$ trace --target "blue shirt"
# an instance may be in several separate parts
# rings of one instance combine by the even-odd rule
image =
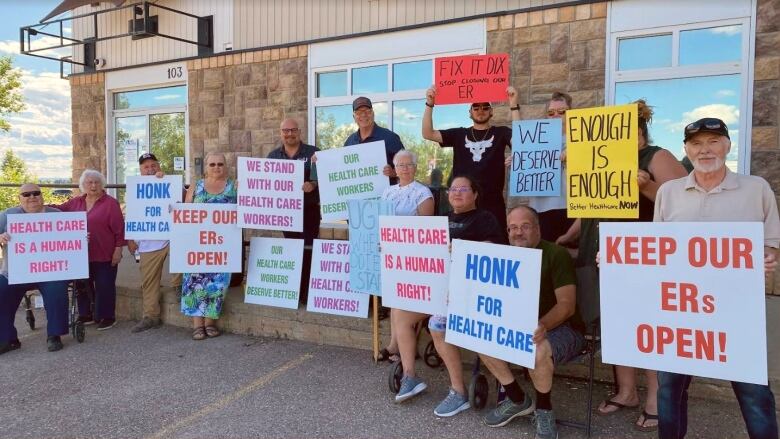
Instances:
[[[404,149],[404,147],[399,136],[391,130],[384,128],[374,123],[372,131],[365,139],[361,139],[359,130],[350,135],[345,141],[344,146],[350,146],[365,143],[383,140],[385,144],[386,157],[388,165],[393,166],[393,158],[397,152]],[[390,178],[391,185],[397,183],[398,178]]]

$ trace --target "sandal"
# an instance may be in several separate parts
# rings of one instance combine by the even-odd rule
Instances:
[[[220,336],[221,332],[214,326],[205,326],[205,331],[206,335],[210,338],[214,338]]]
[[[618,412],[624,409],[633,409],[639,407],[639,404],[633,405],[627,405],[614,401],[610,399],[606,399],[603,403],[605,407],[616,407],[616,409],[611,411],[603,411],[598,408],[596,410],[599,415],[605,416],[613,414]]]
[[[192,339],[197,341],[204,340],[207,336],[205,328],[201,327],[199,327],[194,329],[192,335]]]
[[[377,358],[377,362],[382,362],[386,361],[393,362],[400,360],[400,357],[398,353],[394,353],[390,352],[387,348],[383,348],[379,353]]]
[[[658,415],[654,415],[650,414],[643,410],[641,416],[634,425],[634,429],[638,431],[645,432],[655,432],[658,428]],[[647,421],[656,421],[655,425],[645,425]]]

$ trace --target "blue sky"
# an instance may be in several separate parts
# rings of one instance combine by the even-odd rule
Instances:
[[[61,177],[70,178],[72,157],[71,136],[70,89],[68,81],[59,78],[59,62],[19,55],[19,27],[26,25],[35,24],[58,4],[60,0],[29,0],[23,1],[3,2],[3,24],[0,28],[0,55],[12,55],[14,66],[22,70],[23,91],[27,107],[23,113],[8,118],[12,126],[11,132],[0,134],[0,153],[4,153],[7,148],[11,148],[24,159],[30,171],[37,176],[42,178]]]

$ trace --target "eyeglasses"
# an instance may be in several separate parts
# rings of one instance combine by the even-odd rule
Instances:
[[[473,190],[469,187],[461,186],[463,187],[453,187],[449,188],[447,192],[450,193],[462,194],[465,193],[472,191]]]
[[[297,128],[292,128],[284,129],[285,128],[281,129],[282,133],[286,134],[290,134],[298,132],[299,129]]]
[[[563,115],[566,113],[567,109],[551,109],[547,110],[547,115],[550,117],[557,115]]]
[[[354,114],[360,116],[371,114],[374,111],[370,108],[364,108],[366,107],[359,109],[354,111]]]
[[[471,109],[475,111],[481,110],[484,111],[492,109],[492,106],[489,104],[484,104],[480,105],[473,105],[472,104]]]
[[[22,197],[27,198],[31,196],[33,196],[37,197],[41,196],[41,191],[30,191],[26,192],[21,192],[20,195]]]
[[[519,226],[515,225],[510,225],[507,230],[510,233],[515,233],[519,231],[526,233],[533,229],[534,225],[530,223],[524,223]]]
[[[395,168],[402,169],[407,169],[415,167],[416,165],[412,163],[407,163],[409,164],[395,164]]]
[[[222,167],[226,164],[219,162],[221,163],[215,163],[213,162],[208,164],[209,167]]]

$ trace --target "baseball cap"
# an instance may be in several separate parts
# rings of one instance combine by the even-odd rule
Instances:
[[[361,107],[367,107],[371,109],[372,107],[372,103],[370,99],[362,96],[357,98],[353,101],[352,107],[353,105],[353,111],[357,110]]]
[[[684,142],[686,142],[697,133],[704,132],[709,132],[721,135],[730,138],[726,124],[721,119],[715,118],[702,118],[686,126],[684,130]]]
[[[159,161],[158,160],[154,154],[148,152],[141,155],[138,160],[139,165],[143,163],[146,160],[151,159],[157,161]]]

